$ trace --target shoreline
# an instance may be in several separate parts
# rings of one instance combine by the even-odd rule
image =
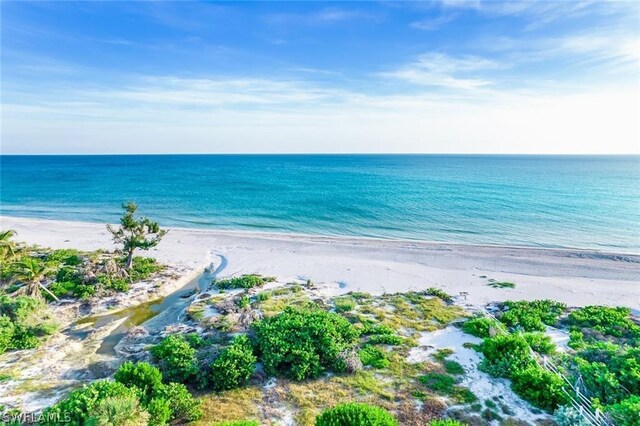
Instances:
[[[137,254],[155,257],[162,262],[193,270],[209,264],[217,256],[224,256],[229,262],[222,276],[256,273],[276,277],[284,282],[313,280],[328,296],[358,290],[374,294],[415,290],[437,287],[457,297],[460,305],[477,307],[499,301],[525,299],[555,299],[573,306],[597,304],[626,306],[640,312],[640,255],[590,250],[474,245],[403,240],[318,236],[304,236],[258,232],[178,228],[167,228],[171,230],[156,249]],[[17,230],[17,240],[57,248],[75,248],[83,250],[112,249],[112,244],[104,224],[0,216],[0,227]],[[496,289],[488,286],[489,280],[515,282],[515,289]],[[459,293],[467,293],[466,298]]]
[[[636,252],[617,251],[607,249],[558,246],[543,246],[504,244],[474,243],[468,242],[453,242],[432,240],[360,236],[308,234],[302,233],[271,231],[257,231],[242,229],[221,229],[197,227],[165,226],[161,224],[161,228],[177,231],[195,233],[224,235],[234,237],[271,239],[282,240],[295,240],[313,242],[325,242],[329,243],[338,242],[355,244],[359,243],[404,244],[415,244],[427,248],[449,248],[462,249],[467,248],[490,249],[545,251],[572,254],[591,254],[612,257],[623,257],[638,258],[634,261],[640,263],[640,251]],[[106,226],[108,222],[71,220],[30,217],[8,215],[0,213],[0,225],[7,220],[42,222],[49,222],[72,225],[77,224],[97,225]],[[118,226],[117,222],[110,225]]]

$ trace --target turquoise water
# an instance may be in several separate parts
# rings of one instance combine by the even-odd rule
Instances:
[[[587,248],[640,253],[640,157],[520,156],[368,155],[175,155],[145,156],[1,156],[0,211],[5,215],[103,222],[117,220],[122,202],[135,199],[144,214],[156,219],[166,226],[195,227],[293,233],[411,239],[464,243]]]

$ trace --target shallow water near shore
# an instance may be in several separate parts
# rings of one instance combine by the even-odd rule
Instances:
[[[167,322],[175,322],[182,309],[188,305],[191,296],[205,289],[210,285],[212,276],[208,274],[203,274],[190,281],[181,288],[167,296],[140,304],[111,313],[82,318],[73,325],[68,333],[71,336],[80,340],[84,339],[91,328],[95,329],[124,319],[120,324],[105,337],[97,351],[98,354],[107,355],[114,355],[116,346],[132,328],[143,324],[161,314],[166,313],[170,308],[177,318],[168,318]]]
[[[1,156],[0,206],[3,215],[100,222],[117,222],[122,201],[135,200],[140,204],[142,213],[170,226],[325,235],[407,239],[461,243],[597,249],[615,252],[640,253],[640,156],[348,155],[128,155],[124,156]]]

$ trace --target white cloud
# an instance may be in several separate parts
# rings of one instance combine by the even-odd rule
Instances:
[[[402,80],[413,84],[460,89],[472,89],[491,84],[491,81],[481,77],[461,77],[461,75],[500,67],[493,61],[475,56],[454,57],[440,53],[427,53],[420,56],[415,62],[392,71],[378,74],[384,77]]]
[[[464,91],[456,95],[436,95],[427,92],[399,95],[377,95],[323,88],[308,83],[272,80],[153,78],[136,87],[91,92],[65,89],[65,99],[57,93],[42,93],[3,105],[3,153],[32,152],[432,152],[541,153],[638,153],[640,107],[638,97],[638,85],[603,87],[571,94],[527,93],[492,91],[490,97]],[[476,69],[475,61],[459,64],[456,69]]]
[[[425,19],[413,22],[410,25],[414,28],[421,30],[428,31],[434,31],[440,28],[444,25],[452,21],[456,17],[453,15],[442,15],[437,17]]]

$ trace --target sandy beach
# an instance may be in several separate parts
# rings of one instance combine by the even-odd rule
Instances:
[[[188,229],[171,229],[160,245],[149,253],[160,261],[191,270],[212,264],[216,267],[225,264],[220,276],[248,273],[257,273],[277,277],[279,281],[312,280],[328,295],[357,291],[374,293],[397,292],[438,287],[455,296],[459,304],[475,307],[502,300],[551,298],[575,306],[598,304],[625,306],[640,312],[640,256],[592,251],[483,246],[356,238],[325,237]],[[0,228],[17,230],[17,240],[54,248],[114,249],[104,224],[61,221],[0,216]],[[486,285],[490,279],[517,283],[514,289],[498,289]],[[461,292],[469,293],[466,297],[459,296]]]

